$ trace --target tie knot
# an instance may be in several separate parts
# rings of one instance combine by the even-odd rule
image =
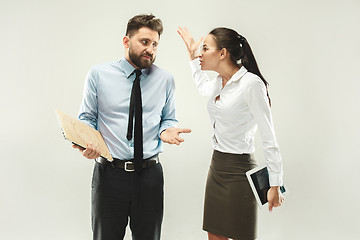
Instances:
[[[140,69],[135,69],[134,71],[136,75],[136,78],[139,78],[142,73]]]

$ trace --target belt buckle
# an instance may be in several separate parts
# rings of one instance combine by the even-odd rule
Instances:
[[[131,165],[128,164],[133,164],[133,162],[128,161],[124,163],[124,170],[128,172],[133,172],[135,170],[134,165],[133,165],[132,169],[127,167]]]

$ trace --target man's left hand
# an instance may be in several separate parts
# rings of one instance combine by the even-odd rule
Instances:
[[[166,143],[179,145],[182,142],[184,142],[184,139],[180,138],[179,134],[182,133],[189,133],[192,131],[189,129],[183,129],[171,127],[172,128],[168,128],[165,130],[160,134],[160,138],[162,141]]]

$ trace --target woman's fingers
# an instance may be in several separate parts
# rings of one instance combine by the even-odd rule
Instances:
[[[199,47],[204,38],[205,37],[200,37],[202,38],[198,41],[195,41],[194,39],[187,28],[185,27],[178,27],[178,29],[177,31],[183,40],[186,46],[191,60],[193,60],[197,58],[198,56],[197,52],[198,52]]]

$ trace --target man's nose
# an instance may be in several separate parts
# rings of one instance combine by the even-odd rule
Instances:
[[[150,54],[153,54],[154,52],[154,47],[155,46],[151,45],[147,47],[146,52]]]

